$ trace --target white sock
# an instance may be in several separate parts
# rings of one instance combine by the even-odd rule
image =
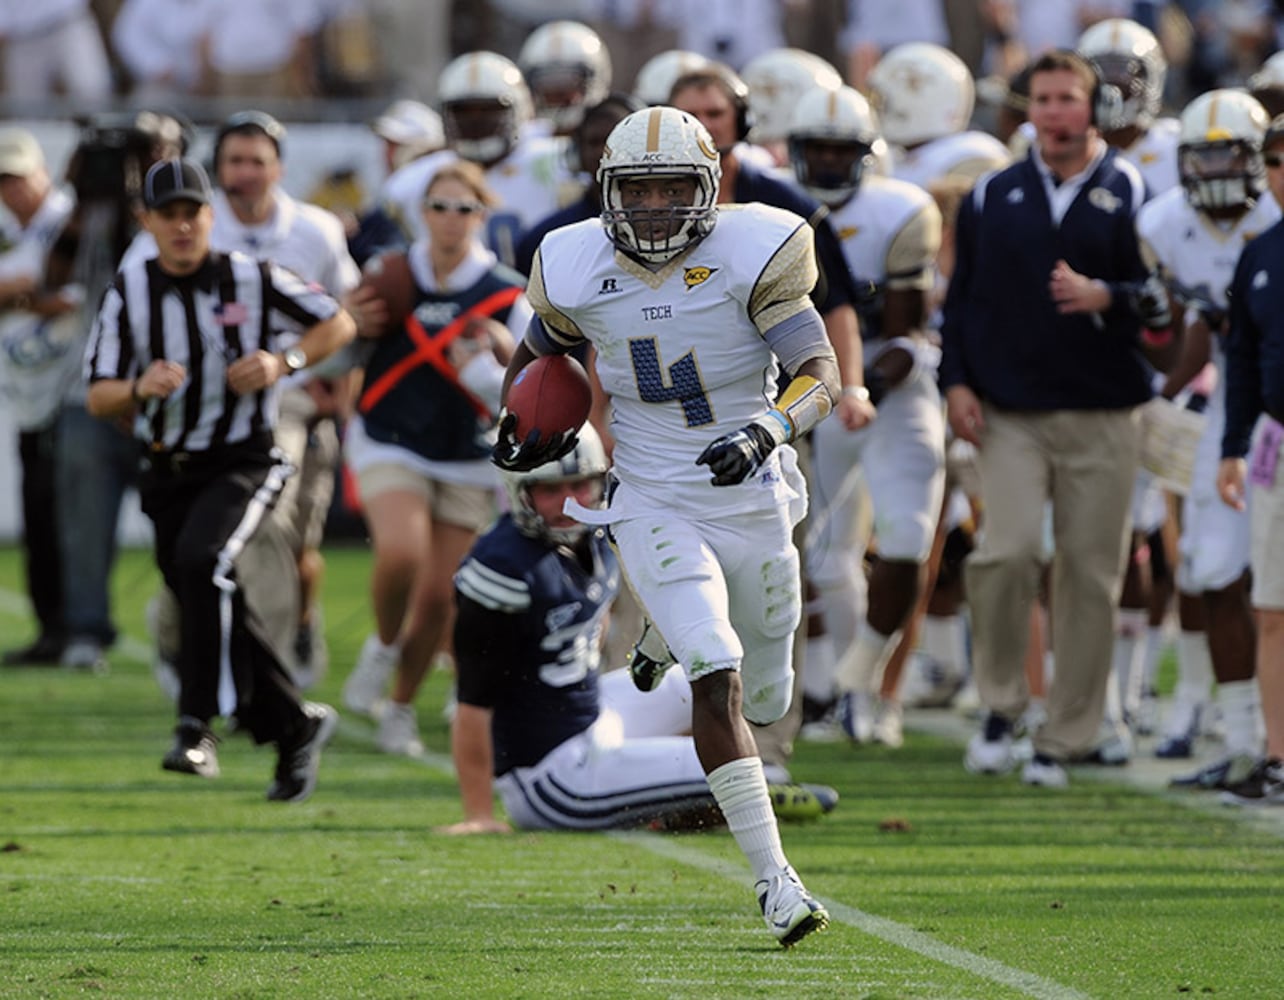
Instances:
[[[838,687],[843,691],[877,693],[880,688],[885,667],[893,652],[901,634],[899,630],[890,636],[883,635],[866,624],[855,642],[838,663],[837,668]]]
[[[808,636],[805,645],[802,680],[803,691],[806,696],[822,704],[830,702],[835,697],[835,673],[836,665],[832,641],[829,635],[823,634],[816,636]]]
[[[1225,749],[1228,754],[1242,754],[1254,757],[1260,756],[1263,749],[1263,722],[1261,712],[1259,689],[1255,679],[1218,684],[1216,698],[1222,713],[1225,736]]]
[[[729,829],[751,866],[756,880],[770,877],[788,865],[781,842],[777,823],[771,804],[761,760],[755,756],[733,760],[716,768],[707,775],[708,784],[726,820]]]
[[[1177,646],[1178,677],[1174,693],[1173,707],[1164,727],[1164,734],[1169,737],[1182,737],[1188,734],[1194,724],[1196,712],[1208,702],[1213,675],[1211,658],[1206,633],[1183,631],[1179,634]]]
[[[919,647],[924,653],[942,667],[948,676],[962,679],[967,673],[966,631],[964,622],[961,615],[938,616],[929,614],[924,616],[920,630]]]
[[[859,635],[867,604],[867,590],[862,577],[859,581],[845,580],[835,585],[826,585],[816,603],[819,604],[826,631],[831,638],[835,657],[840,657],[854,644]]]
[[[1135,712],[1140,702],[1142,676],[1141,657],[1143,650],[1142,638],[1146,630],[1147,612],[1142,609],[1127,608],[1118,610],[1112,661],[1112,666],[1119,704],[1125,712]]]

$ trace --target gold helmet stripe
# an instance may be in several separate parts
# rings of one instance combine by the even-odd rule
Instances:
[[[646,152],[659,152],[660,131],[662,119],[662,110],[659,106],[651,109],[648,121],[646,144]]]

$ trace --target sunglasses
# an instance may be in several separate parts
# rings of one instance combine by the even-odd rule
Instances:
[[[462,201],[446,199],[435,199],[425,199],[424,205],[430,211],[436,213],[453,212],[465,216],[481,213],[485,211],[485,206],[479,202],[473,201]]]
[[[1284,154],[1278,153],[1267,153],[1262,157],[1266,167],[1271,168],[1277,168],[1284,164]]]

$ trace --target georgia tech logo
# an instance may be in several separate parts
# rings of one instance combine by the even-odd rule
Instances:
[[[838,229],[838,236],[841,241],[846,241],[855,237],[860,231],[860,226],[843,226]]]
[[[703,135],[697,136],[697,145],[703,154],[710,160],[718,160],[718,155],[717,149],[709,144]]]
[[[1089,191],[1088,198],[1090,204],[1108,214],[1114,214],[1119,210],[1122,204],[1122,200],[1107,189],[1102,187],[1096,187]]]
[[[697,286],[705,282],[715,273],[720,269],[716,268],[711,268],[703,266],[692,266],[694,267],[684,268],[683,280],[688,290]]]

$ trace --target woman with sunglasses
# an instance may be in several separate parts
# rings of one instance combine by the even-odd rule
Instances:
[[[384,331],[361,330],[376,339],[356,415],[348,429],[345,452],[356,479],[375,551],[371,587],[377,631],[368,638],[342,694],[351,710],[379,716],[378,746],[386,752],[416,755],[422,752],[413,701],[437,651],[445,643],[453,610],[453,574],[479,532],[493,520],[496,475],[488,460],[504,368],[532,313],[523,293],[525,279],[499,262],[481,241],[488,210],[497,203],[478,166],[461,160],[440,168],[426,188],[421,210],[429,238],[416,241],[404,255],[378,258],[380,268],[405,272],[413,308],[403,322]]]

